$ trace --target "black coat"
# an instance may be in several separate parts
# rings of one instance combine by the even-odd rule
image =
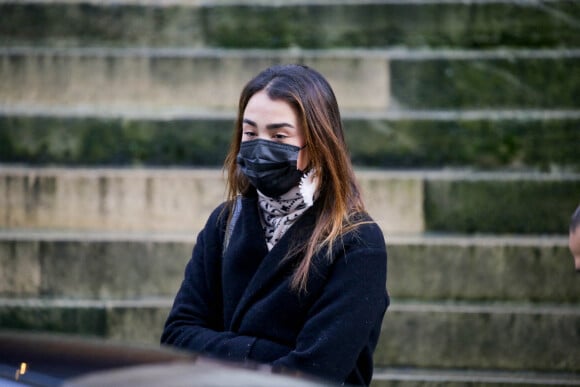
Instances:
[[[316,204],[305,212],[268,253],[258,211],[257,197],[245,197],[242,201],[241,215],[236,223],[226,252],[222,259],[222,251],[226,214],[222,213],[223,204],[212,213],[205,227],[198,236],[192,257],[186,267],[184,279],[166,323],[160,342],[232,360],[248,360],[272,364],[272,366],[298,370],[334,381],[369,385],[373,368],[372,356],[378,340],[383,317],[389,302],[385,286],[387,258],[383,235],[378,226],[372,222],[360,225],[356,232],[349,232],[335,248],[332,264],[322,253],[312,258],[315,268],[311,269],[306,293],[298,293],[290,288],[290,281],[296,259],[281,260],[295,243],[304,244],[313,227],[317,210]]]

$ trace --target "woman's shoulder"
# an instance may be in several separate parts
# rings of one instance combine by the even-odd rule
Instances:
[[[353,248],[361,247],[362,248],[371,248],[386,249],[385,240],[384,235],[380,227],[368,213],[364,212],[360,212],[351,216],[350,223],[343,237],[343,243]]]
[[[242,207],[250,204],[243,204],[254,199],[241,196],[236,196],[235,198],[226,200],[222,202],[217,206],[213,210],[210,215],[207,221],[207,225],[215,225],[220,227],[224,227],[230,217],[230,213],[239,213]]]
[[[219,222],[221,218],[226,217],[226,219],[229,212],[230,205],[230,201],[223,201],[213,209],[208,219],[208,223],[214,223]]]

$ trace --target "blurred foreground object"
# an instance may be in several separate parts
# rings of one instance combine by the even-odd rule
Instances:
[[[58,386],[79,387],[112,385],[135,386],[263,386],[313,387],[327,385],[310,380],[275,372],[271,368],[252,364],[240,364],[228,363],[206,358],[193,354],[152,346],[137,346],[69,336],[28,333],[12,331],[0,331],[0,386]]]

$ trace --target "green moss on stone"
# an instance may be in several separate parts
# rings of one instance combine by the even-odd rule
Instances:
[[[413,167],[454,167],[469,166],[481,169],[521,169],[531,168],[543,170],[559,167],[574,170],[580,170],[580,162],[577,155],[580,140],[579,121],[575,119],[563,120],[525,120],[510,119],[505,120],[349,120],[345,122],[346,134],[353,162],[359,166],[370,166],[388,168]]]
[[[567,233],[570,214],[578,204],[578,195],[580,191],[580,180],[554,180],[550,181],[516,178],[511,179],[467,180],[427,180],[425,190],[425,222],[427,231],[508,234],[555,234],[562,235]]]
[[[469,167],[486,170],[508,169],[517,170],[526,169],[545,170],[562,169],[580,172],[580,160],[576,157],[580,135],[578,119],[442,120],[423,120],[345,119],[346,136],[353,162],[357,167],[390,168],[420,168]],[[229,147],[234,119],[196,120],[161,120],[29,117],[19,116],[0,116],[0,162],[33,164],[89,165],[221,166]]]
[[[194,165],[198,166],[222,164],[229,145],[232,123],[228,121],[210,120],[194,120],[152,121],[86,118],[2,117],[0,121],[0,135],[10,139],[10,153],[0,155],[0,162],[22,162],[32,164],[97,165]]]
[[[0,39],[6,45],[33,45],[76,46],[80,45],[197,47],[206,46],[237,48],[286,48],[296,46],[306,48],[367,47],[385,47],[389,46],[479,48],[498,47],[579,47],[580,41],[576,20],[580,19],[580,5],[574,0],[550,2],[548,13],[548,6],[517,2],[396,3],[281,5],[227,5],[215,4],[185,6],[181,5],[163,6],[139,4],[39,3],[20,4],[16,2],[0,4]]]
[[[578,58],[524,58],[518,59],[438,60],[424,61],[396,60],[391,62],[392,91],[394,99],[401,105],[413,109],[449,109],[468,108],[472,109],[551,108],[578,108],[580,101],[580,72],[570,71],[578,66]]]

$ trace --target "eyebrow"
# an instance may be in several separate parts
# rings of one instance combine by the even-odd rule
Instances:
[[[285,127],[295,128],[292,124],[284,122],[281,123],[273,123],[266,126],[266,129],[271,130],[279,129]],[[242,123],[245,123],[251,126],[256,127],[257,127],[257,124],[253,121],[249,119],[244,118]]]

